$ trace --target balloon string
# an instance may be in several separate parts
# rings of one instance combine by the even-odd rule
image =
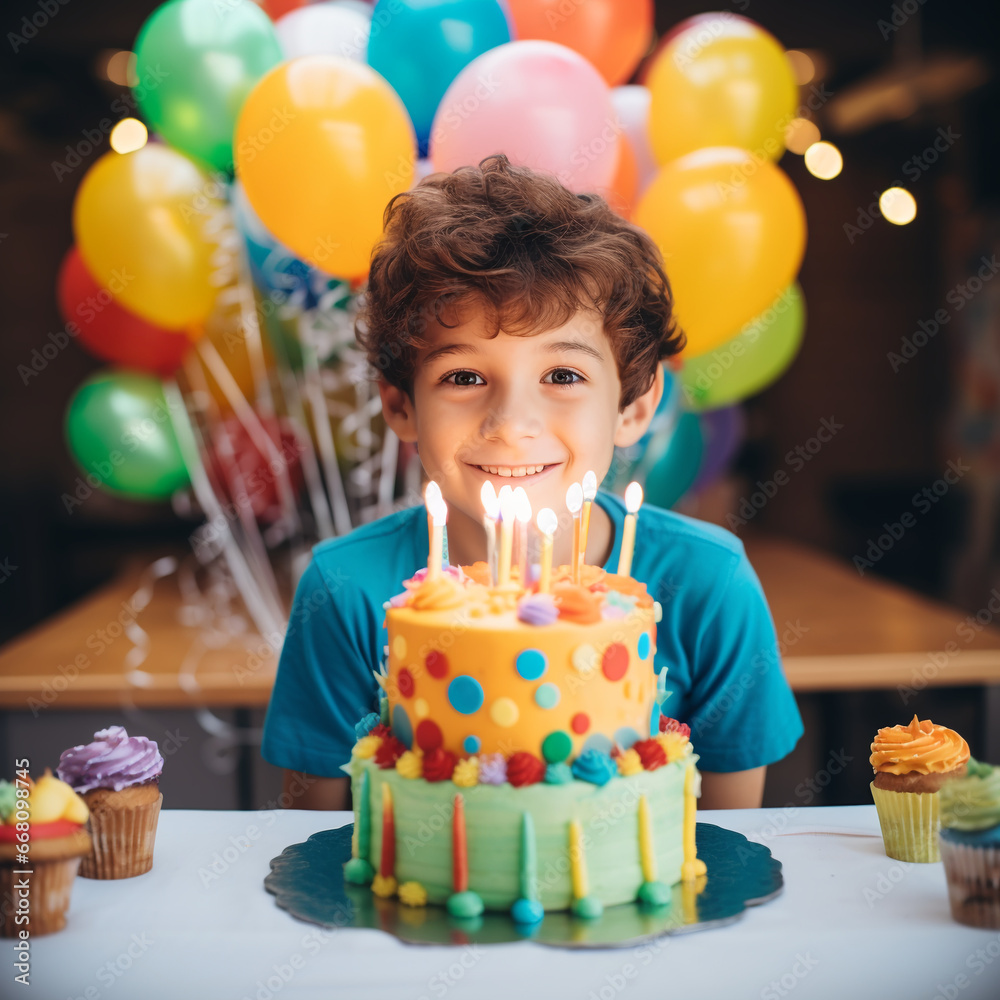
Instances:
[[[255,389],[255,402],[264,414],[270,416],[275,413],[274,403],[264,357],[262,340],[249,266],[248,254],[245,241],[241,240],[241,246],[238,255],[238,289],[244,338],[250,360]]]
[[[231,572],[259,632],[265,635],[276,633],[283,635],[285,630],[285,615],[278,602],[277,595],[260,589],[213,491],[199,455],[194,431],[185,404],[175,380],[170,378],[163,381],[163,387],[176,435],[195,495],[210,525],[217,527],[221,535],[221,541]]]

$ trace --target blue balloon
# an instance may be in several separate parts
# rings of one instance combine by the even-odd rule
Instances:
[[[464,67],[482,53],[512,40],[512,31],[503,6],[495,0],[379,0],[374,7],[367,56],[368,63],[387,80],[402,100],[411,118],[417,137],[421,156],[426,156],[433,117],[447,88]]]

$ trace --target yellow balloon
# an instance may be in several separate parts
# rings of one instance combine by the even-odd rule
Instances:
[[[220,212],[224,211],[224,187],[182,154],[160,143],[151,143],[127,155],[110,151],[93,164],[84,178],[75,198],[73,222],[78,248],[91,274],[129,310],[166,329],[185,329],[209,316],[215,299],[212,258],[219,248],[212,235],[220,232]]]
[[[798,92],[791,66],[780,43],[769,33],[749,19],[723,12],[695,17],[664,44],[649,71],[646,82],[651,94],[648,130],[655,157],[661,165],[705,146],[736,146],[777,161],[783,153],[785,129],[794,116]]]
[[[714,349],[762,311],[789,285],[799,269],[805,248],[805,213],[797,191],[784,173],[767,159],[756,160],[745,150],[723,147],[699,150],[662,167],[639,202],[632,221],[647,230],[661,250],[674,297],[678,322],[688,337],[684,356],[692,357]]]
[[[305,56],[280,65],[263,77],[247,98],[237,124],[235,140],[236,167],[249,200],[265,226],[297,256],[330,274],[348,278],[366,273],[372,249],[381,235],[384,209],[391,196],[410,188],[417,156],[415,134],[404,104],[383,77],[366,65],[337,55]]]

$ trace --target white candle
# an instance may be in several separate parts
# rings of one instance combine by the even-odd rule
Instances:
[[[643,494],[641,485],[637,482],[631,482],[626,490],[625,499],[627,513],[624,524],[622,543],[618,567],[618,575],[625,576],[630,576],[634,548],[637,514],[642,502]]]
[[[487,550],[487,563],[491,586],[495,584],[497,568],[496,563],[496,522],[499,516],[499,505],[496,493],[491,481],[485,480],[481,489],[481,498],[484,508],[483,526],[486,534]]]
[[[551,589],[551,579],[553,540],[553,536],[558,524],[557,514],[550,508],[544,508],[538,512],[537,524],[542,536],[541,561],[541,573],[539,581],[539,593],[548,593]]]
[[[439,486],[432,480],[425,489],[425,503],[430,521],[430,540],[427,579],[432,580],[438,579],[442,574],[443,548],[443,533],[447,517],[447,507],[444,501]]]
[[[498,498],[501,516],[501,530],[500,549],[498,563],[498,585],[503,586],[509,584],[512,553],[513,533],[513,528],[516,515],[516,506],[512,488],[508,485],[503,485]]]
[[[522,588],[527,588],[527,555],[528,529],[532,519],[532,511],[530,501],[526,492],[523,487],[519,486],[514,490],[515,510],[518,532],[518,544],[517,548],[518,556],[519,583]]]
[[[580,515],[583,502],[583,491],[580,483],[573,483],[568,489],[566,495],[566,505],[573,517],[573,536],[572,555],[570,564],[572,579],[575,583],[579,583],[580,537]]]
[[[581,524],[580,533],[581,539],[579,549],[579,567],[577,571],[577,578],[582,580],[582,568],[586,563],[586,551],[589,532],[589,523],[592,504],[596,496],[597,488],[597,482],[596,473],[589,470],[584,475],[582,483],[582,489],[584,501],[581,516]]]

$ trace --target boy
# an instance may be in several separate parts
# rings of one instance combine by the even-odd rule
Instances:
[[[610,467],[614,448],[635,444],[648,428],[664,389],[661,361],[683,348],[658,250],[645,232],[621,219],[596,195],[574,195],[550,176],[514,166],[500,153],[449,174],[433,174],[387,206],[384,238],[373,254],[365,302],[359,316],[358,339],[377,371],[385,420],[402,441],[415,443],[426,475],[438,483],[448,506],[449,562],[465,565],[487,558],[480,494],[483,481],[524,486],[535,512],[546,506],[564,512],[566,488],[592,469],[600,483]],[[781,668],[774,628],[762,589],[737,537],[721,528],[645,504],[638,519],[632,573],[662,606],[654,661],[656,672],[668,667],[666,713],[690,724],[703,775],[701,808],[757,807],[761,804],[766,766],[788,754],[802,733],[801,720]],[[382,604],[427,561],[426,509],[419,504],[320,544],[298,587],[265,725],[262,754],[285,771],[285,787],[297,808],[346,808],[349,782],[339,768],[350,759],[355,723],[376,706],[375,669],[386,641]],[[592,508],[585,561],[616,570],[625,512],[621,498],[600,491]],[[555,536],[553,563],[569,563],[572,533],[562,526]]]

